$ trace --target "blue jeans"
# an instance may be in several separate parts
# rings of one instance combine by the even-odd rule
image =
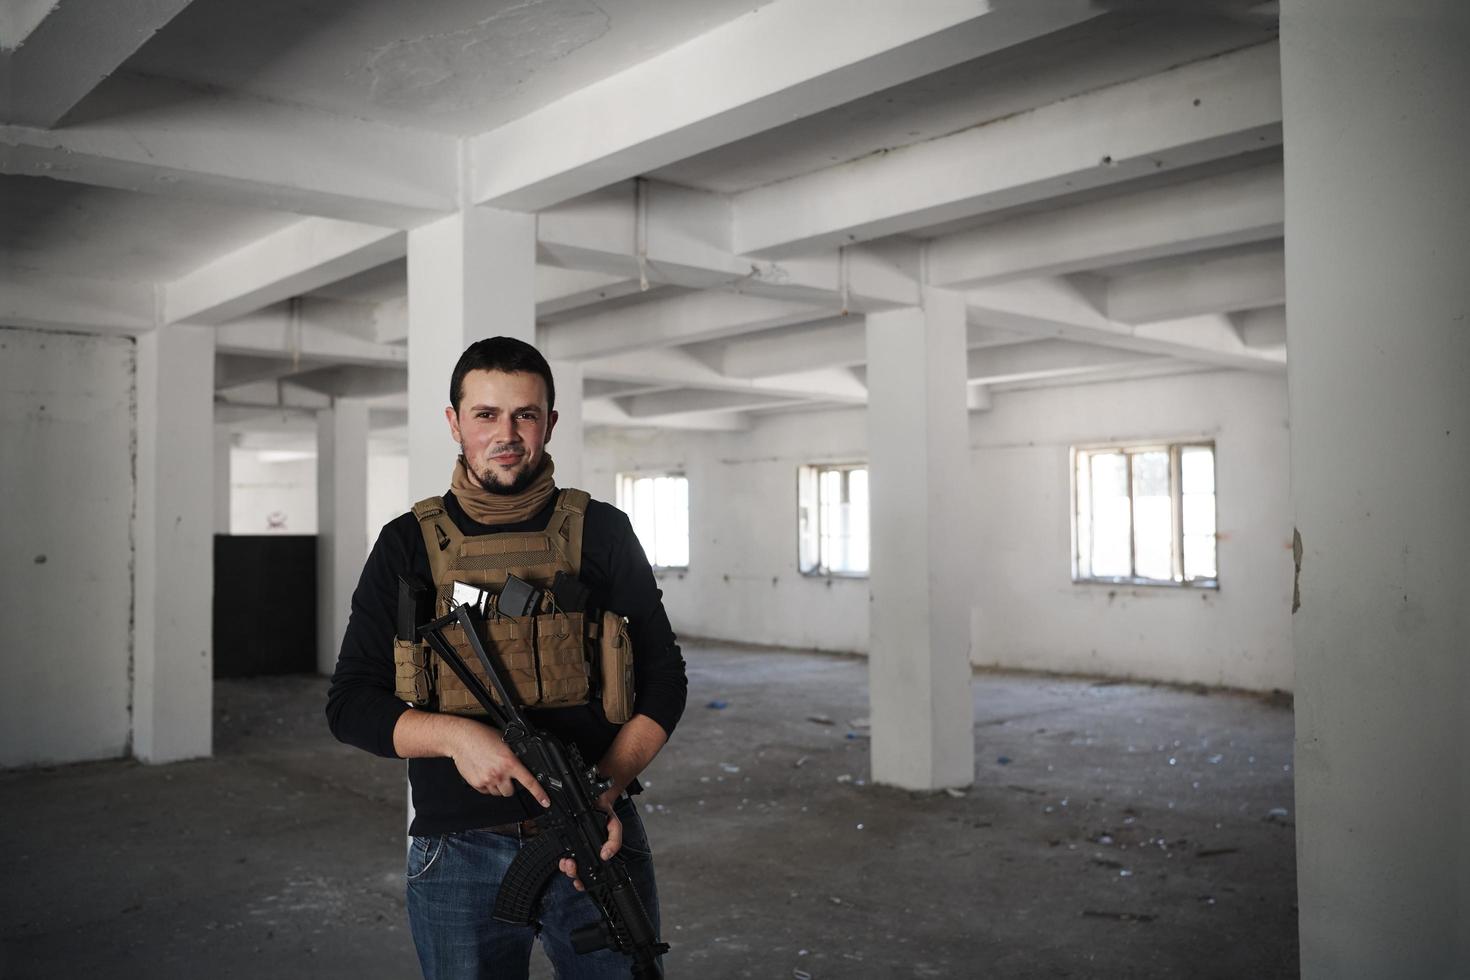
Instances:
[[[600,919],[592,899],[574,889],[569,878],[557,871],[541,899],[538,926],[516,926],[495,921],[491,916],[500,881],[521,848],[521,842],[512,836],[477,830],[431,837],[411,837],[407,866],[407,906],[412,933],[425,980],[526,980],[532,946],[537,934],[559,980],[626,980],[631,974],[628,956],[606,949],[584,955],[575,952],[568,937],[576,929]],[[647,837],[635,805],[625,795],[614,806],[623,826],[621,855],[657,931],[659,918],[652,860]]]

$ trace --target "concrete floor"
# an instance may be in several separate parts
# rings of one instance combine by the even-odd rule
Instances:
[[[1143,685],[982,673],[975,678],[977,784],[964,794],[912,794],[866,783],[869,746],[859,721],[867,714],[865,662],[857,659],[698,643],[686,645],[691,699],[681,728],[649,773],[643,805],[658,862],[669,977],[848,978],[932,977],[1281,978],[1297,976],[1291,707],[1268,699]],[[402,900],[404,768],[332,742],[323,722],[324,679],[288,676],[218,683],[216,757],[160,767],[114,762],[0,773],[0,843],[12,860],[0,898],[0,977],[408,977],[417,975]]]

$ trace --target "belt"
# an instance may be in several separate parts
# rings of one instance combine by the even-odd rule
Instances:
[[[494,825],[482,829],[494,833],[512,836],[522,839],[533,837],[541,832],[540,826],[531,818],[523,821]]]

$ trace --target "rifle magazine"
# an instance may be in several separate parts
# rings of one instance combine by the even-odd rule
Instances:
[[[556,833],[542,833],[529,841],[511,864],[500,884],[492,913],[496,920],[517,925],[530,925],[534,923],[537,902],[553,875],[558,872],[558,862],[564,850]]]

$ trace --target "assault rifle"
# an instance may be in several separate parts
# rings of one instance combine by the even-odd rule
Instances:
[[[604,861],[599,854],[606,839],[607,814],[596,806],[598,797],[612,785],[583,761],[577,747],[536,729],[512,699],[475,628],[471,607],[459,603],[445,616],[420,624],[418,618],[432,592],[400,578],[399,631],[402,637],[407,626],[414,638],[425,640],[479,702],[507,744],[547,793],[552,805],[536,819],[539,831],[512,862],[499,888],[492,915],[496,920],[518,925],[533,925],[536,903],[565,856],[576,861],[578,877],[601,913],[601,921],[574,931],[569,939],[579,955],[610,947],[632,959],[632,975],[639,980],[661,980],[663,973],[658,957],[670,948],[660,942],[620,854]],[[498,703],[442,633],[444,628],[458,623],[499,698]]]

